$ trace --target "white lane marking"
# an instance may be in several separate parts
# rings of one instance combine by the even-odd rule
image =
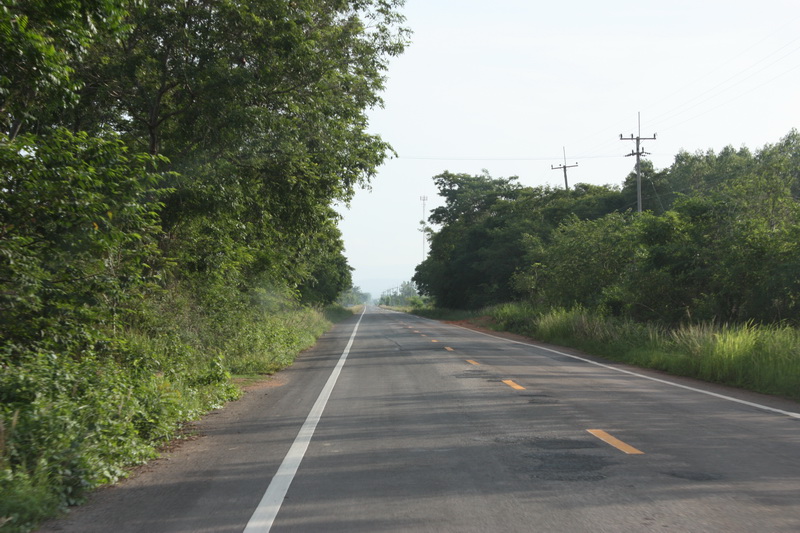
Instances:
[[[246,526],[243,533],[264,533],[269,532],[280,509],[283,501],[304,456],[323,412],[351,349],[360,323],[366,311],[365,307],[356,324],[346,347],[293,443],[257,507]]]
[[[474,330],[453,324],[448,324],[499,340],[521,345],[533,347],[569,358],[618,372],[641,378],[679,388],[699,393],[763,410],[795,418],[800,420],[800,413],[783,410],[756,403],[743,400],[729,396],[716,393],[649,376],[618,368],[581,357],[569,354],[535,344],[508,339],[479,331]]]

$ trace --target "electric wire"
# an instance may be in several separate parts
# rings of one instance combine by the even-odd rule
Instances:
[[[682,120],[678,119],[700,106],[733,90],[800,51],[800,46],[793,48],[767,64],[763,65],[768,60],[799,41],[799,36],[770,51],[742,70],[707,89],[647,119],[649,125],[656,124],[655,130],[664,132],[697,119],[713,111],[726,106],[746,95],[773,83],[777,80],[800,68],[800,63],[782,71],[764,82],[749,88],[735,96]],[[617,136],[625,128],[618,128],[619,131],[604,126],[589,134],[580,137],[571,145],[581,144],[588,139],[596,139],[602,135],[604,139],[575,154],[570,154],[571,159],[581,160],[592,159],[615,159],[625,157],[618,144],[619,140]],[[759,40],[730,55],[728,60],[718,64],[716,68],[693,80],[646,108],[659,106],[681,93],[696,87],[701,82],[730,64],[737,58],[755,49],[780,30],[796,22],[800,16],[787,22],[777,29],[773,29]],[[399,156],[394,159],[413,161],[561,161],[562,155],[506,156],[460,156],[456,155],[428,156],[416,155],[409,156]]]

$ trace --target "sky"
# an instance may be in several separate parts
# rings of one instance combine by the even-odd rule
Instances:
[[[487,170],[492,177],[518,176],[522,185],[564,187],[563,171],[551,168],[567,162],[569,184],[580,183],[620,185],[633,169],[635,142],[619,138],[639,135],[657,140],[641,142],[657,170],[669,167],[677,153],[747,147],[754,151],[776,142],[800,124],[800,4],[799,0],[672,0],[668,2],[607,0],[562,0],[550,2],[523,0],[408,0],[402,11],[413,34],[406,52],[389,63],[383,108],[370,111],[370,130],[389,142],[398,154],[380,168],[369,190],[359,190],[349,206],[339,206],[345,249],[355,285],[377,297],[412,277],[426,250],[420,227],[425,196],[425,212],[441,204],[432,178],[445,171],[475,175]]]

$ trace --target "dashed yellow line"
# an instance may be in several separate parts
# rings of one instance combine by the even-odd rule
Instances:
[[[525,390],[525,388],[511,380],[502,380],[503,383],[516,390]]]
[[[432,339],[431,342],[436,343],[441,342],[437,340],[435,340],[437,339]]]
[[[454,349],[452,347],[446,346],[443,348],[448,351],[454,351]]]
[[[465,361],[471,364],[476,366],[480,366],[480,363],[477,362],[473,360],[467,360]]]
[[[587,431],[594,436],[627,454],[643,454],[645,453],[614,437],[602,430],[592,429],[588,429]]]

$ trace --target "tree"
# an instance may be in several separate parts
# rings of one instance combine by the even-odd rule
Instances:
[[[62,342],[91,343],[104,329],[110,331],[119,326],[120,314],[148,290],[148,280],[152,281],[160,260],[156,242],[160,230],[155,211],[159,208],[156,189],[161,176],[153,172],[155,160],[147,155],[130,155],[119,140],[104,140],[60,130],[45,138],[23,135],[0,145],[0,297],[0,335],[5,343],[23,351],[32,345],[43,344],[54,345],[69,353]]]
[[[633,217],[627,212],[635,206],[635,176],[629,175],[622,188],[577,184],[572,191],[542,187],[520,187],[511,180],[493,180],[485,173],[479,177],[445,173],[434,178],[446,202],[430,218],[441,227],[432,234],[430,255],[417,267],[414,279],[422,293],[433,296],[439,306],[474,308],[518,298],[528,298],[543,306],[581,306],[671,325],[687,320],[743,322],[751,320],[766,322],[800,319],[800,283],[796,274],[800,269],[800,202],[800,134],[793,130],[778,143],[753,151],[728,147],[719,152],[679,153],[671,167],[656,171],[649,162],[642,164],[645,184],[650,184],[652,195],[645,194],[645,213]]]
[[[591,308],[606,306],[616,310],[623,304],[617,296],[617,286],[634,262],[638,241],[630,214],[611,213],[593,220],[582,220],[573,215],[556,229],[545,244],[542,240],[531,242],[528,254],[529,266],[517,274],[517,287],[526,291],[529,297],[536,301],[550,305],[568,307],[579,305]]]
[[[413,282],[405,281],[395,288],[384,292],[379,301],[379,305],[402,307],[410,306],[422,303],[415,286]]]
[[[55,2],[47,0],[9,0],[0,7],[0,69],[0,129],[11,141],[19,134],[26,122],[30,124],[40,116],[64,107],[72,102],[80,83],[73,75],[76,64],[83,59],[86,50],[99,31],[118,35],[121,31],[121,21],[125,14],[122,0],[59,0]]]
[[[344,255],[344,247],[340,230],[331,221],[325,230],[316,234],[316,243],[310,248],[314,251],[306,261],[309,265],[310,277],[299,286],[299,290],[302,302],[317,305],[327,305],[335,302],[340,295],[352,286],[352,269],[349,265]],[[335,215],[331,215],[331,220],[335,220]]]
[[[621,208],[625,201],[618,189],[578,184],[570,191],[545,187],[521,187],[514,178],[493,180],[488,173],[478,176],[459,175],[446,172],[434,178],[446,204],[433,211],[429,221],[442,227],[432,235],[429,256],[417,267],[414,279],[422,293],[432,296],[440,307],[477,308],[516,299],[531,292],[530,279],[523,281],[528,261],[537,262],[531,257],[532,250],[539,250],[539,244],[531,246],[532,242],[543,243],[548,241],[561,222],[569,217],[596,218]]]
[[[431,235],[429,256],[417,268],[413,279],[422,294],[431,295],[440,306],[457,308],[478,307],[487,303],[498,290],[498,283],[502,283],[503,274],[494,275],[507,269],[499,268],[498,256],[485,250],[492,241],[504,245],[508,240],[495,238],[495,233],[503,231],[503,223],[510,212],[510,203],[519,193],[520,187],[516,182],[516,178],[494,179],[486,172],[478,176],[445,172],[433,178],[446,205],[434,209],[429,218],[429,223],[442,225],[441,230]]]
[[[369,303],[372,299],[371,294],[363,291],[357,286],[352,286],[340,295],[338,302],[341,305],[347,307]]]
[[[298,262],[332,220],[328,206],[335,200],[348,202],[357,186],[365,186],[390,150],[387,143],[367,130],[366,110],[379,104],[388,58],[404,50],[406,31],[398,26],[403,17],[396,12],[402,0],[341,1],[337,0],[197,1],[164,0],[133,8],[126,22],[131,28],[122,40],[103,40],[93,46],[79,73],[85,81],[79,105],[57,117],[62,124],[94,130],[107,123],[141,149],[168,157],[173,175],[166,185],[175,190],[165,198],[161,219],[167,238],[161,242],[165,254],[182,258],[191,273],[223,277],[231,282],[246,283],[240,276],[265,274],[294,286],[311,278],[311,266]]]
[[[674,183],[668,177],[666,171],[656,171],[651,161],[645,159],[640,162],[639,173],[641,177],[642,189],[642,210],[657,213],[663,213],[675,199]],[[626,200],[626,209],[633,209],[638,205],[637,194],[637,174],[634,169],[626,178],[622,187],[622,193]]]

